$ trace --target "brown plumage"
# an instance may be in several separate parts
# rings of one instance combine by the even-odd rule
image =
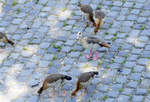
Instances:
[[[57,86],[55,85],[60,83],[56,83],[54,83],[60,80],[61,81],[60,84],[61,83],[65,80],[63,79],[69,80],[73,79],[69,76],[62,74],[49,74],[51,75],[47,76],[43,82],[43,84],[41,88],[36,92],[39,94],[41,94],[43,90],[45,90],[50,87],[54,87]],[[49,84],[52,86],[47,85]]]
[[[86,90],[86,88],[87,86],[91,80],[92,79],[93,79],[95,75],[98,75],[98,72],[96,71],[90,71],[92,72],[87,72],[83,73],[80,75],[76,84],[76,88],[71,94],[71,96],[75,96],[77,92],[81,89],[82,89],[83,86]]]
[[[12,45],[14,45],[14,42],[13,42],[7,38],[7,37],[4,33],[0,32],[0,38],[5,44],[8,43]]]
[[[96,26],[94,30],[95,34],[98,32],[99,27],[101,27],[104,21],[105,16],[104,12],[100,11],[100,10],[96,11],[95,12],[94,18]]]
[[[85,16],[87,16],[87,17],[90,23],[91,21],[95,27],[95,22],[93,16],[93,10],[91,6],[89,5],[84,5],[79,3],[78,5]]]

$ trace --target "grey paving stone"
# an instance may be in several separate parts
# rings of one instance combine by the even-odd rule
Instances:
[[[40,67],[48,67],[48,66],[50,62],[48,61],[40,61],[39,66]]]
[[[128,20],[136,20],[137,18],[137,16],[135,15],[129,15],[128,18]]]
[[[71,65],[66,65],[68,66],[64,66],[60,69],[64,71],[68,71],[73,67]]]
[[[29,101],[27,102],[37,102],[39,100],[39,96],[33,96],[27,100]]]
[[[118,99],[119,102],[129,102],[129,96],[121,95],[120,95]]]
[[[131,2],[127,2],[122,6],[127,7],[132,7],[133,3]]]
[[[40,46],[40,48],[48,48],[50,44],[48,43],[41,43]]]
[[[123,94],[128,95],[133,94],[134,90],[135,89],[125,88],[122,93]]]
[[[142,88],[148,88],[150,85],[149,81],[148,80],[150,79],[146,79],[142,80],[142,81],[140,85]]]
[[[71,57],[75,57],[75,58],[80,56],[80,52],[71,52],[70,55]]]
[[[137,15],[138,13],[139,15],[139,10],[138,9],[134,9],[130,12]]]
[[[130,74],[131,70],[132,69],[127,69],[123,68],[121,74],[126,75]]]
[[[138,60],[138,64],[144,65],[148,64],[148,62],[149,60],[145,58],[141,58]]]
[[[136,62],[127,62],[123,65],[126,67],[131,68],[135,66]]]
[[[67,46],[63,46],[62,49],[63,52],[67,52],[67,53],[71,51],[72,47]]]
[[[132,101],[137,102],[141,102],[142,101],[144,97],[142,96],[133,96],[133,97]]]
[[[144,66],[136,65],[134,68],[134,72],[142,72],[146,69],[145,68]]]
[[[40,83],[38,82],[40,81],[33,79],[29,82],[29,85],[30,87],[34,87],[38,85]]]
[[[48,74],[50,74],[58,73],[58,71],[55,67],[52,66],[50,69],[49,67]]]
[[[136,90],[136,94],[139,95],[144,95],[148,92],[147,91],[146,89],[139,88]]]
[[[127,79],[127,77],[119,76],[121,77],[117,77],[116,81],[119,83],[126,83]]]
[[[22,19],[15,19],[11,22],[14,24],[20,24],[22,21]]]
[[[135,81],[131,81],[126,85],[131,88],[136,88],[138,84],[139,83]]]
[[[138,60],[136,59],[140,56],[136,55],[128,55],[130,56],[126,59],[129,61],[133,61]]]
[[[104,101],[106,102],[115,102],[115,99],[113,98],[109,98]]]
[[[48,53],[55,53],[53,54],[57,53],[57,49],[51,47],[49,48],[48,49]]]
[[[140,80],[141,78],[141,73],[132,73],[130,77],[131,80]]]
[[[100,85],[99,87],[98,85],[98,90],[103,92],[107,92],[109,88],[109,86],[105,85]]]
[[[109,97],[117,97],[119,93],[120,92],[114,91],[109,91],[108,94]]]

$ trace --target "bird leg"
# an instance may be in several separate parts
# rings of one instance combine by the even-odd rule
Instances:
[[[56,95],[56,91],[54,86],[53,88],[53,95],[55,98]]]
[[[62,95],[63,97],[66,96],[66,89],[65,91],[64,86],[62,89],[63,91]]]
[[[92,57],[92,49],[90,49],[90,53],[85,57],[88,58]]]
[[[97,60],[98,58],[98,53],[95,49],[95,58],[94,56],[93,60]]]
[[[82,96],[86,96],[87,88],[86,86],[84,89],[84,91]]]

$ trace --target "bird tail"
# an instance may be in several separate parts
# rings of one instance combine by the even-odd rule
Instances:
[[[37,92],[39,95],[43,92],[42,91],[46,89],[47,88],[47,84],[46,81],[44,81],[42,86]]]
[[[99,45],[102,47],[110,48],[110,45],[106,43],[100,43]]]
[[[81,82],[77,81],[76,86],[76,88],[71,94],[72,97],[76,95],[76,94],[80,89],[80,83]]]
[[[100,73],[97,71],[92,72],[96,75],[98,75]]]
[[[8,44],[9,42],[11,45],[15,45],[13,44],[15,43],[10,40],[8,40]]]
[[[73,78],[71,77],[66,75],[63,77],[67,80],[71,80]]]
[[[96,26],[95,21],[93,17],[93,14],[90,14],[89,17],[89,22],[90,20],[93,24],[93,26]]]

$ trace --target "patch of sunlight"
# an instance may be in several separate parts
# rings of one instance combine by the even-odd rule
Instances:
[[[103,78],[107,78],[108,77],[107,74],[103,74],[102,77]]]
[[[9,52],[5,50],[3,50],[0,54],[0,64],[2,64],[4,59],[8,56]],[[0,50],[2,50],[1,48]]]
[[[28,91],[28,89],[26,85],[21,84],[15,80],[10,76],[8,77],[7,75],[6,84],[7,88],[8,86],[7,90],[8,89],[6,94],[0,94],[0,100],[3,100],[3,102],[11,102],[12,100],[17,98]]]
[[[26,93],[28,90],[27,86],[22,84],[19,84],[16,80],[12,79],[9,80],[8,79],[6,84],[8,88],[8,92],[6,96],[12,100],[12,99],[16,99],[18,97],[22,94]]]
[[[39,47],[38,45],[28,45],[24,47],[24,50],[27,50],[32,53],[36,53],[38,51]]]
[[[98,68],[94,66],[90,65],[92,64],[86,63],[81,63],[79,67],[79,69],[83,72],[96,71],[98,70]]]
[[[149,60],[147,64],[146,65],[147,70],[148,69],[149,72],[150,70],[150,62]]]
[[[70,18],[72,12],[70,10],[64,9],[66,10],[61,10],[59,14],[57,14],[58,17],[62,19],[65,19]]]
[[[0,2],[0,14],[2,12],[3,8],[3,4],[4,3]]]
[[[10,72],[11,74],[15,74],[19,73],[22,69],[24,65],[22,64],[15,64],[12,66],[11,66],[10,70],[11,68]]]
[[[140,43],[141,43],[137,37],[129,37],[127,40],[128,42],[133,44],[136,45]]]

